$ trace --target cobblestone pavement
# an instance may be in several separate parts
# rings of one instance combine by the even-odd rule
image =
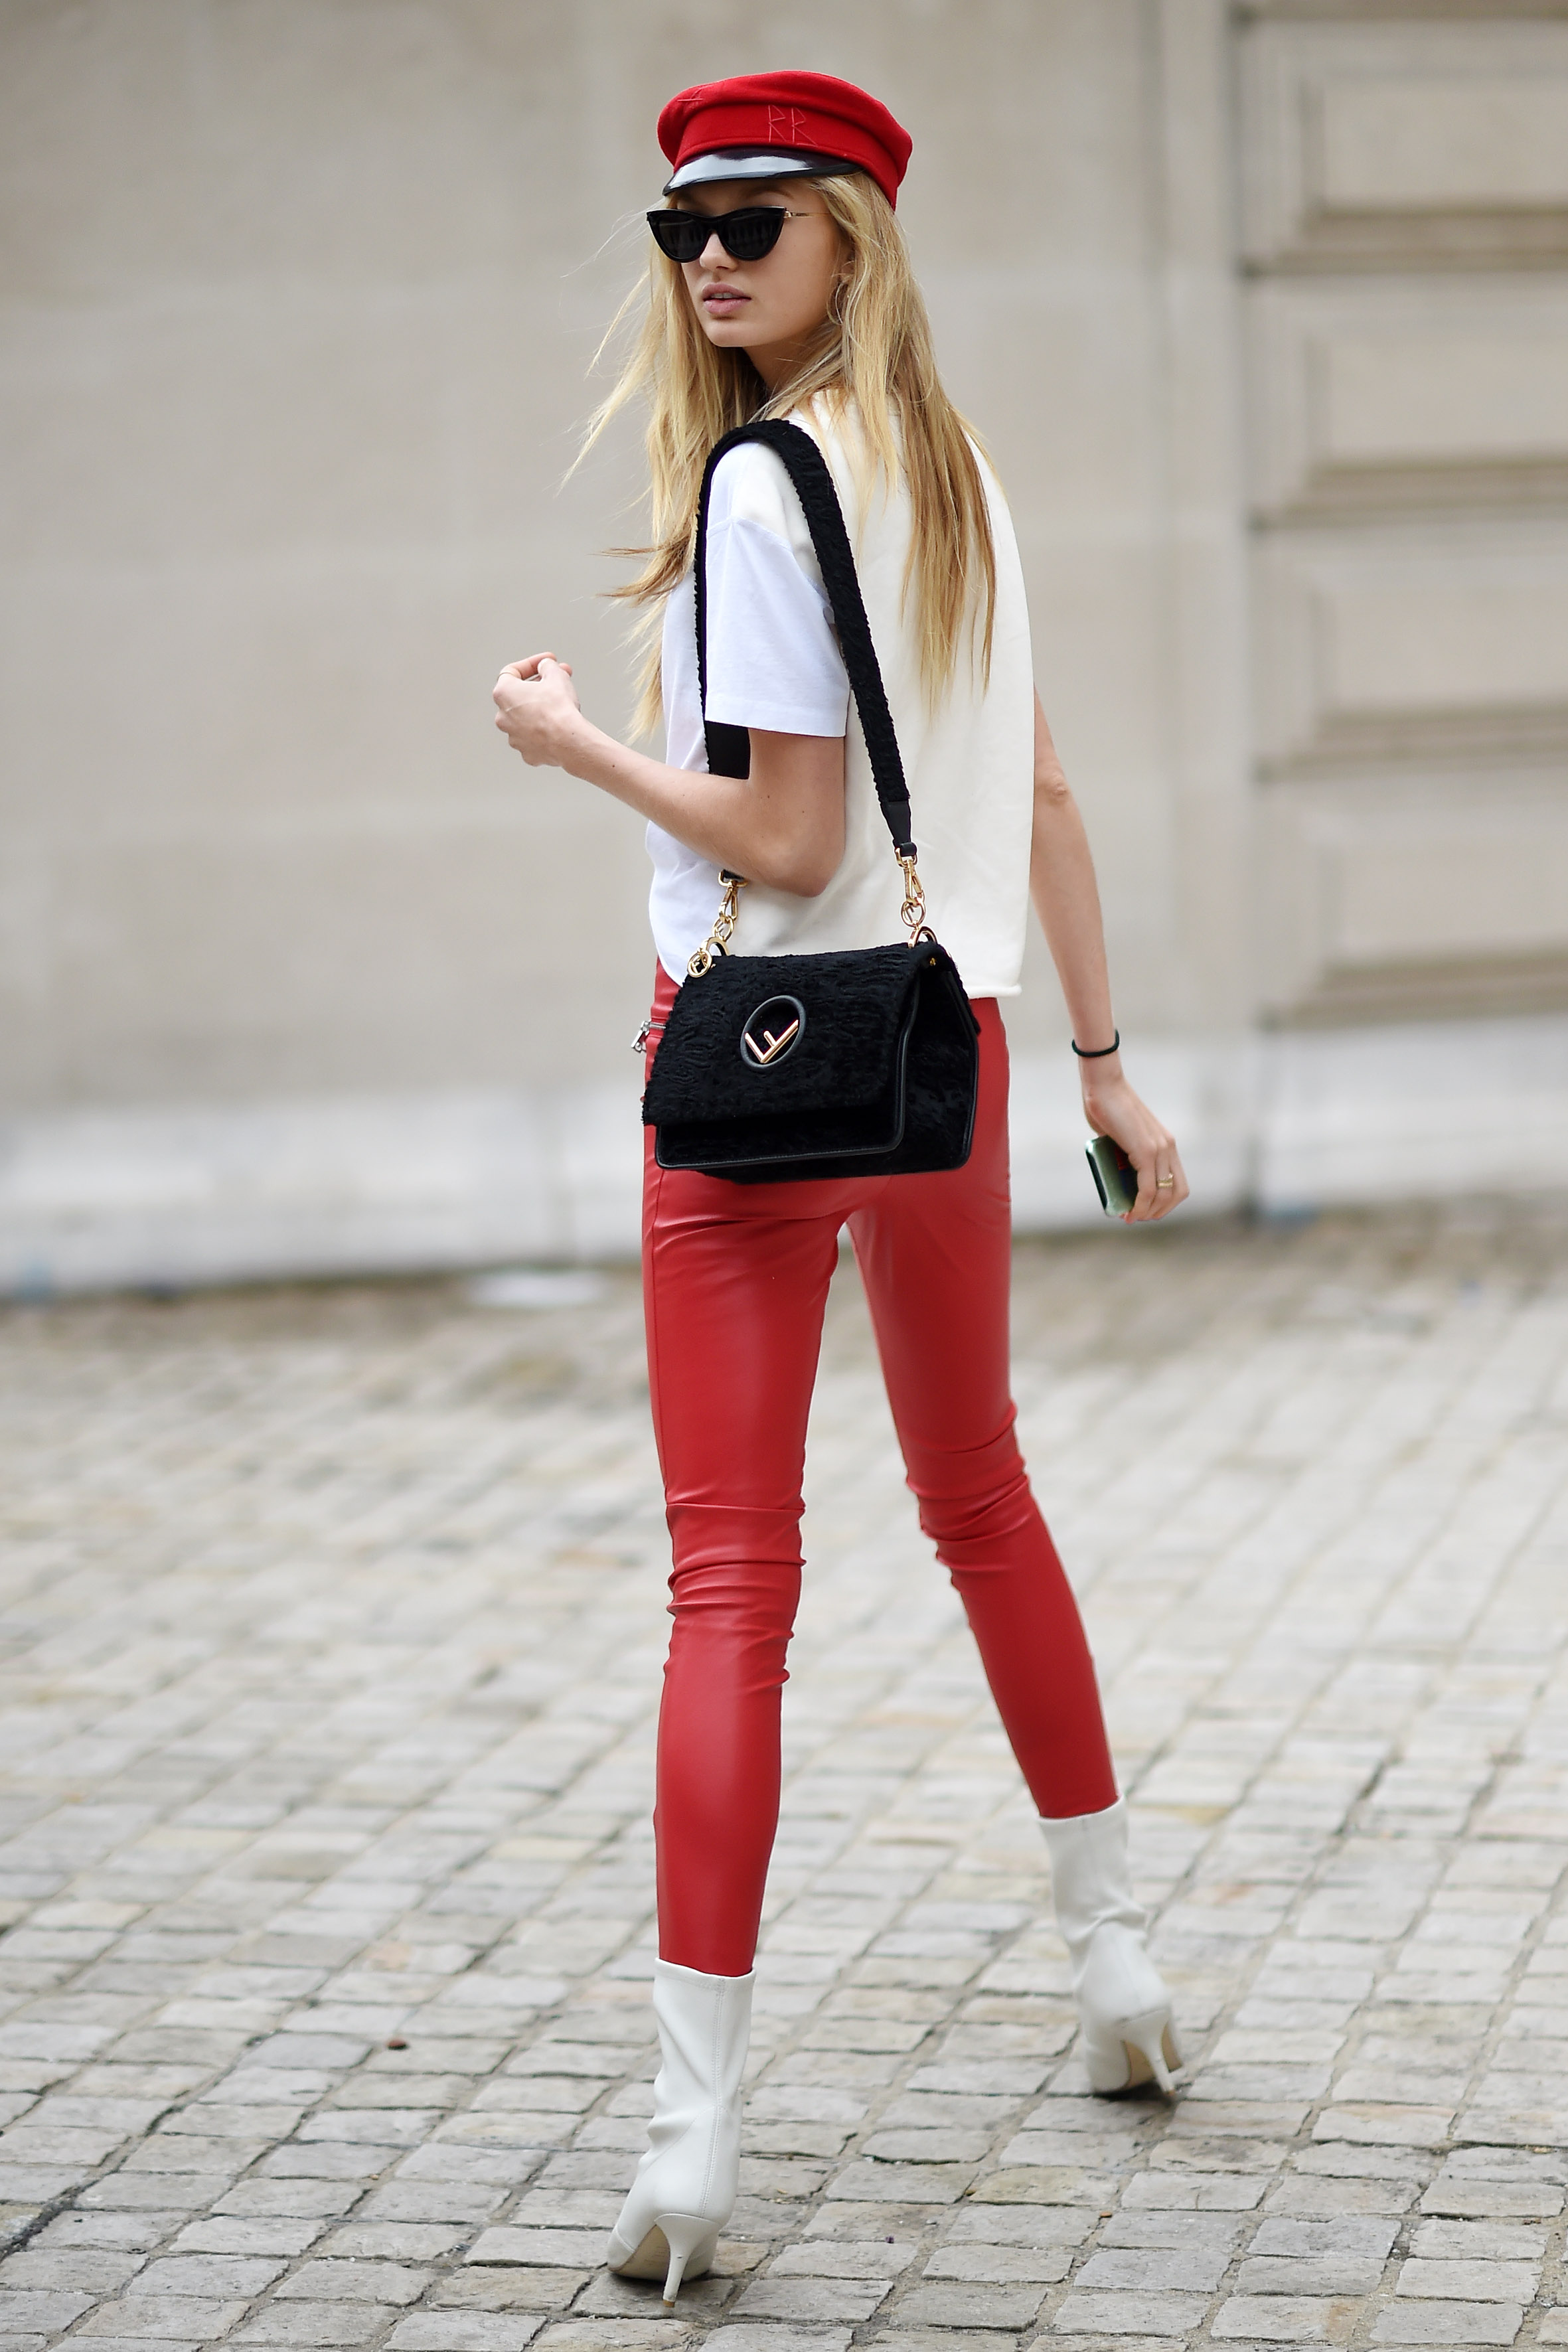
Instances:
[[[1033,2344],[1568,2345],[1561,2234],[1568,2155],[1568,1918],[1563,1910],[1568,1519],[1568,1204],[1070,1240],[1019,1252],[1019,1399],[1036,1476],[1085,1598],[1136,1817],[1137,1854],[1193,2063],[1181,2102],[1093,2100],[1080,2076],[1038,1839],[952,1600],[903,1494],[852,1270],[837,1284],[811,1456],[808,1593],[786,1706],[788,1780],[761,1970],[742,2194],[718,2274],[684,2294],[677,2315],[595,2266],[650,2104],[651,1725],[663,1640],[663,1541],[629,1277],[590,1307],[480,1308],[458,1284],[18,1308],[0,1317],[0,1520],[5,1532],[4,1788],[0,1808],[0,2202],[16,2247],[0,2265],[4,2345],[396,2347],[396,2352],[601,2352],[601,2347],[1006,2352]]]

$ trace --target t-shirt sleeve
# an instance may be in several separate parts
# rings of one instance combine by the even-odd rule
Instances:
[[[707,717],[716,722],[800,735],[842,737],[847,730],[849,698],[847,677],[798,501],[777,457],[760,445],[740,445],[716,468],[710,493],[707,550]]]

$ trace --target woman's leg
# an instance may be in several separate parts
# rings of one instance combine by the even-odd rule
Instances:
[[[672,1541],[672,1634],[660,1714],[656,1815],[659,1937],[652,1998],[661,2052],[647,2146],[611,2235],[606,2259],[623,2275],[664,2279],[666,2300],[708,2269],[736,2195],[755,1942],[778,1809],[780,1698],[800,1580],[799,1528],[805,1428],[839,1222],[825,1186],[748,1187],[657,1169],[649,1134],[645,1144],[644,1276],[651,1397]],[[653,1018],[665,1019],[675,989],[661,973]]]
[[[673,1549],[672,1633],[659,1720],[656,1817],[659,1948],[662,1960],[714,1976],[741,1976],[751,1970],[777,1816],[780,1780],[780,1701],[802,1573],[799,1528],[806,1425],[827,1290],[836,1262],[841,1187],[810,1184],[755,1188],[656,1169],[649,1144],[645,1188],[644,1276],[651,1396]]]
[[[874,1321],[887,1388],[920,1517],[963,1602],[1003,1722],[1038,1811],[1050,1818],[1090,1813],[1112,1805],[1118,1796],[1090,1655],[1073,1594],[1032,1493],[1016,1440],[1007,1351],[1011,1235],[1006,1124],[1006,1040],[994,1000],[975,1007],[982,1023],[980,1087],[973,1146],[964,1169],[933,1176],[893,1178],[849,1223]]]

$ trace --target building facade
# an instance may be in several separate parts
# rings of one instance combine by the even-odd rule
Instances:
[[[602,328],[643,266],[658,103],[683,83],[788,61],[847,75],[884,95],[916,140],[901,206],[952,391],[986,436],[1013,502],[1030,588],[1039,686],[1095,840],[1130,1066],[1184,1140],[1199,1206],[1273,1206],[1559,1181],[1568,1162],[1568,0],[1293,0],[1232,10],[1213,0],[799,0],[784,30],[721,0],[38,0],[0,14],[1,318],[0,753],[0,1284],[11,1289],[596,1255],[636,1244],[637,1026],[652,973],[637,821],[570,780],[524,770],[489,728],[489,687],[501,661],[546,645],[573,661],[590,712],[624,729],[633,667],[604,549],[636,538],[637,432],[619,433],[563,486]],[[1093,1214],[1060,1005],[1037,944],[1010,1019],[1019,1221],[1047,1225]]]

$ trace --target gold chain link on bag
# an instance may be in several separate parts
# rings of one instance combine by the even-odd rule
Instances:
[[[721,868],[720,878],[725,887],[720,908],[707,940],[689,960],[689,977],[700,977],[711,969],[717,956],[727,953],[737,926],[740,891],[745,887],[745,878]],[[914,857],[897,857],[903,877],[904,893],[900,915],[910,934],[910,944],[914,945],[931,936],[925,929],[926,901]]]
[[[904,896],[900,909],[900,918],[909,930],[911,946],[919,941],[925,920],[926,909],[924,892],[918,875],[914,857],[899,856],[898,861],[904,878]]]
[[[739,894],[745,886],[745,878],[722,868],[719,877],[725,887],[721,907],[707,940],[689,960],[688,969],[689,977],[700,977],[711,969],[716,956],[726,953],[737,924]]]

